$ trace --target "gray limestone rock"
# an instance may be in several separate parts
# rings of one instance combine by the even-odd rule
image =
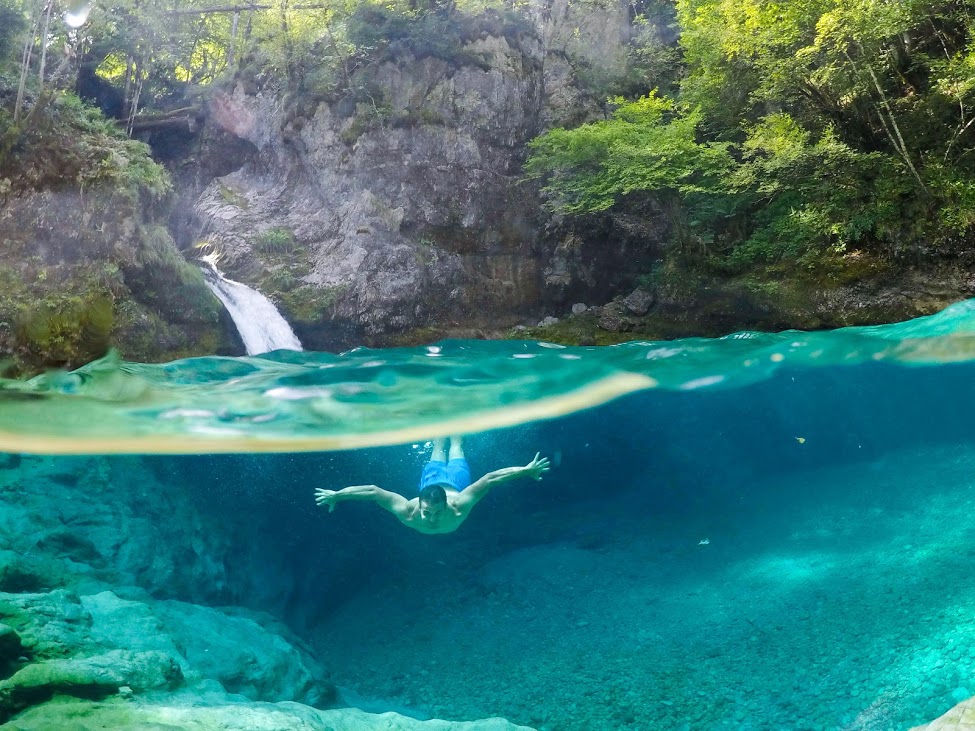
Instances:
[[[630,29],[627,7],[621,3],[583,7],[562,0],[533,4],[525,9],[526,27],[516,38],[488,28],[464,47],[465,56],[483,60],[450,62],[432,57],[385,60],[369,66],[369,81],[385,104],[383,121],[377,121],[375,106],[324,102],[283,124],[284,104],[273,92],[242,83],[211,105],[210,128],[242,138],[258,152],[238,170],[213,180],[194,202],[200,227],[191,233],[222,256],[221,268],[235,278],[257,287],[275,300],[307,348],[334,350],[413,328],[432,326],[511,327],[548,301],[567,296],[569,286],[612,288],[611,275],[564,251],[560,241],[544,241],[551,229],[536,188],[521,180],[525,144],[548,126],[577,124],[600,116],[599,106],[572,69],[584,67],[612,76],[621,66]],[[271,227],[286,231],[295,244],[286,253],[270,251],[259,233]],[[621,238],[594,231],[603,255]]]
[[[622,307],[615,302],[602,308],[597,324],[602,329],[612,332],[625,332],[633,328],[634,322],[622,311]]]
[[[31,658],[39,660],[64,657],[83,649],[96,649],[90,638],[92,621],[91,616],[84,608],[76,595],[63,589],[48,593],[18,594],[0,593],[0,621],[17,631],[23,646]]]
[[[638,287],[623,300],[624,307],[631,313],[635,315],[642,316],[646,314],[650,309],[654,301],[654,297],[653,293]]]

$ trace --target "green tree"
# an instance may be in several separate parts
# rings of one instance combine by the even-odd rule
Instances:
[[[673,101],[651,94],[633,102],[615,100],[618,105],[611,119],[584,125],[571,130],[554,129],[533,140],[525,169],[529,178],[544,178],[543,192],[550,208],[569,214],[597,212],[609,208],[626,195],[649,195],[661,203],[670,215],[681,245],[688,244],[688,233],[680,200],[703,194],[715,194],[723,189],[722,181],[733,163],[725,143],[698,143],[696,136],[700,113],[675,114]]]
[[[639,194],[662,196],[683,207],[685,218],[711,228],[713,262],[739,267],[788,259],[810,263],[818,256],[860,247],[890,255],[924,250],[941,241],[963,243],[975,227],[975,25],[969,2],[958,0],[676,0],[684,71],[674,105],[646,126],[628,122],[619,114],[604,124],[546,134],[534,148],[528,174],[542,178],[552,203],[568,214],[603,209]],[[682,186],[646,170],[688,171],[682,179],[705,184]],[[701,150],[722,150],[723,164],[701,157]],[[648,164],[666,151],[666,165]]]

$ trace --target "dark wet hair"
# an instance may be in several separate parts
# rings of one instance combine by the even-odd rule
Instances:
[[[442,505],[446,506],[446,493],[443,487],[438,484],[430,484],[419,491],[419,501],[432,506]]]

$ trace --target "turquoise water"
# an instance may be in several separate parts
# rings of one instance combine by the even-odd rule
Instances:
[[[881,362],[920,366],[964,361],[975,357],[975,299],[951,307],[934,316],[888,326],[850,328],[820,333],[787,332],[776,334],[743,332],[717,339],[689,339],[673,342],[633,342],[611,347],[570,347],[530,341],[447,341],[420,348],[380,350],[360,348],[339,355],[286,351],[248,358],[208,357],[157,365],[121,362],[115,353],[71,373],[49,373],[26,382],[0,379],[0,447],[13,451],[52,453],[190,453],[302,451],[392,444],[433,435],[482,430],[564,415],[646,389],[681,390],[740,388],[769,378],[784,368],[822,369]]]
[[[937,316],[899,325],[824,333],[742,334],[724,339],[630,344],[613,348],[561,348],[542,343],[448,342],[422,349],[199,359],[158,366],[102,362],[79,372],[1,384],[0,441],[9,451],[161,453],[150,457],[105,457],[119,494],[185,492],[227,550],[226,588],[206,601],[255,605],[281,616],[303,637],[342,687],[375,710],[394,709],[421,717],[472,719],[495,715],[548,731],[697,729],[895,730],[927,722],[975,693],[975,426],[971,418],[975,305],[967,301]],[[526,462],[539,450],[555,465],[542,482],[516,481],[495,489],[455,534],[428,537],[408,530],[373,505],[343,504],[331,515],[313,505],[312,488],[373,483],[411,497],[430,448],[427,436],[467,430],[466,449],[475,474]],[[28,481],[38,499],[77,468],[78,456],[23,457],[6,465],[27,475],[43,464],[51,476]],[[168,568],[194,594],[191,576],[204,551]],[[83,479],[70,489],[93,490]]]
[[[363,510],[346,517],[376,545],[395,549],[370,558],[366,571],[378,573],[330,612],[317,635],[339,683],[444,717],[478,717],[496,713],[541,729],[904,729],[934,718],[975,692],[975,509],[975,430],[965,410],[975,372],[968,364],[916,369],[864,363],[851,369],[784,370],[771,379],[739,390],[640,393],[584,414],[471,439],[474,455],[503,451],[502,464],[523,449],[561,450],[563,464],[546,484],[513,486],[446,543],[411,539]],[[386,467],[391,485],[407,485],[409,469]],[[438,629],[410,628],[410,618],[437,616]],[[443,687],[430,684],[444,675],[454,680]],[[473,690],[455,679],[478,678]]]

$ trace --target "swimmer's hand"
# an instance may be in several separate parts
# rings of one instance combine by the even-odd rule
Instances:
[[[320,488],[315,490],[315,500],[317,505],[321,506],[326,505],[329,513],[333,512],[337,501],[337,491],[322,489]]]
[[[541,457],[540,453],[536,453],[535,457],[529,464],[524,467],[525,475],[537,481],[541,479],[543,474],[550,470],[550,460],[546,457]]]

